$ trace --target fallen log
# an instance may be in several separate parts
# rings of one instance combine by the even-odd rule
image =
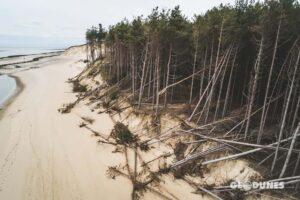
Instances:
[[[202,152],[200,152],[190,155],[190,156],[176,162],[171,165],[170,168],[174,168],[179,166],[196,159],[200,157],[202,157],[211,153],[212,153],[222,150],[226,149],[226,146],[224,145],[221,145],[214,147]]]
[[[257,148],[255,149],[254,149],[240,153],[232,155],[227,156],[212,160],[205,161],[201,164],[204,165],[211,164],[213,163],[222,161],[236,158],[251,154],[262,150],[266,148]],[[282,143],[290,140],[294,137],[290,137],[288,138],[280,141],[280,143]],[[274,143],[271,144],[266,146],[273,146],[278,144],[278,142]],[[297,136],[299,136],[298,134]]]
[[[231,144],[235,144],[239,145],[252,147],[263,148],[267,149],[276,150],[276,147],[270,146],[268,146],[256,144],[242,142],[231,140],[220,139],[209,137],[198,133],[194,133],[197,135],[203,138],[214,141],[218,142],[222,142]],[[284,151],[289,151],[289,148],[286,148],[280,147],[279,150]],[[300,153],[300,150],[293,149],[292,151],[295,153]]]
[[[163,154],[151,160],[146,162],[141,165],[142,167],[149,164],[150,163],[161,158],[166,158],[171,156],[173,154],[169,153],[164,153],[166,154]]]

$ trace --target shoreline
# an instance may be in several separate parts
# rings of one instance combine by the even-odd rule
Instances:
[[[9,98],[6,100],[4,102],[1,106],[0,109],[0,122],[1,120],[3,116],[3,115],[7,109],[13,102],[24,89],[25,87],[25,85],[18,76],[13,75],[9,74],[6,75],[14,79],[16,83],[16,87],[14,91],[10,96],[9,94]]]
[[[18,96],[24,89],[25,88],[25,84],[21,81],[20,77],[17,76],[10,73],[1,73],[0,71],[0,75],[6,75],[14,79],[16,83],[16,87],[12,94],[6,99],[0,107],[0,122],[5,112],[8,108]],[[0,57],[0,60],[4,59],[15,58],[26,56],[32,56],[36,55],[39,56],[28,61],[11,63],[0,65],[0,69],[6,66],[13,65],[22,64],[26,64],[35,62],[40,61],[40,59],[53,57],[58,56],[65,52],[67,50],[63,50],[61,51],[57,51],[42,53],[37,54],[17,55],[8,56],[4,57]],[[53,55],[47,55],[49,54],[55,54]],[[68,49],[71,47],[67,48]]]
[[[16,87],[12,94],[6,99],[0,107],[0,120],[2,119],[3,115],[7,109],[13,102],[18,95],[24,90],[25,86],[25,85],[18,76],[10,74],[11,73],[0,73],[0,75],[4,75],[4,74],[14,79],[16,83]],[[65,50],[61,51],[56,51],[44,53],[36,54],[19,55],[15,55],[4,57],[0,57],[0,61],[1,59],[12,58],[16,58],[24,56],[42,55],[41,56],[34,58],[28,61],[11,63],[0,65],[0,69],[3,67],[11,65],[32,63],[44,58],[49,58],[53,57],[58,56],[65,52]],[[47,57],[47,54],[55,54],[53,53],[58,53],[54,55],[48,55]]]
[[[27,56],[42,55],[56,53],[64,52],[66,50],[59,50],[55,51],[40,53],[27,54],[13,55],[8,56],[0,57],[0,60],[3,59],[16,58],[26,56]]]
[[[16,83],[16,87],[12,94],[10,95],[9,95],[8,99],[4,101],[2,105],[0,107],[0,120],[2,119],[3,115],[7,109],[13,102],[18,95],[24,90],[25,86],[25,85],[18,76],[10,74],[11,73],[0,73],[0,76],[5,74],[6,75],[14,79]],[[61,55],[63,53],[68,49],[72,48],[70,47],[69,47],[64,50],[42,53],[33,54],[19,55],[13,55],[4,57],[0,57],[0,60],[4,59],[15,58],[26,56],[30,56],[39,55],[41,56],[32,59],[28,61],[11,63],[0,65],[0,69],[3,67],[11,65],[22,64],[32,63],[44,58],[49,58]],[[56,53],[55,55],[47,55],[49,54],[53,54]]]
[[[30,60],[26,61],[18,62],[9,63],[0,65],[0,69],[7,66],[14,65],[23,64],[39,61],[41,59],[45,58],[49,58],[53,57],[58,56],[65,52],[66,51],[56,51],[58,52],[53,52],[37,54],[32,54],[24,55],[24,57],[27,56],[35,56],[35,55],[39,57],[35,57]],[[6,57],[6,59],[12,58],[16,58],[23,57],[23,55],[19,56],[9,57]],[[0,60],[2,59],[1,57]],[[5,59],[4,57],[3,59]],[[39,55],[41,56],[38,56]]]
[[[26,56],[42,55],[44,55],[56,53],[62,53],[69,50],[69,49],[79,47],[85,46],[87,44],[81,44],[77,45],[74,45],[67,47],[64,49],[58,50],[60,49],[53,49],[54,51],[47,52],[41,53],[25,54],[16,55],[12,55],[8,56],[0,57],[0,60],[4,59],[15,58]]]

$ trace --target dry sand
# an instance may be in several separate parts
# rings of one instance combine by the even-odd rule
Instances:
[[[12,74],[19,78],[25,86],[23,90],[8,107],[2,115],[0,123],[0,200],[36,199],[40,200],[53,199],[61,199],[65,200],[72,199],[130,199],[131,185],[124,178],[117,181],[107,179],[105,173],[108,165],[118,161],[116,156],[109,157],[111,150],[102,148],[96,144],[95,139],[89,136],[87,131],[77,128],[81,118],[75,114],[62,115],[57,110],[63,104],[74,100],[75,96],[66,80],[81,71],[84,63],[77,61],[84,58],[84,51],[77,51],[33,63],[26,64],[29,69],[32,65],[41,67],[28,70],[22,70]],[[108,123],[103,122],[103,126]]]

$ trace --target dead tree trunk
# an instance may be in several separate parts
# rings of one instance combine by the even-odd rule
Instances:
[[[232,78],[233,71],[235,64],[237,53],[237,49],[236,49],[233,60],[230,73],[227,87],[225,99],[224,105],[222,113],[222,119],[225,116],[228,102],[229,95],[231,90],[231,86]]]
[[[218,116],[218,112],[220,104],[220,100],[223,88],[223,85],[227,69],[228,63],[230,59],[231,52],[230,52],[226,62],[225,65],[224,71],[220,82],[219,95],[218,93],[217,103],[214,116],[214,121],[216,120]]]
[[[218,39],[219,41],[218,46],[216,59],[215,66],[215,72],[217,69],[217,67],[219,63],[219,57],[221,45],[222,39],[223,29],[224,21],[223,19],[221,26],[220,34]],[[211,102],[214,96],[214,91],[217,80],[218,79],[214,79],[213,82],[210,95],[208,96],[210,97],[208,105],[208,109],[207,114],[205,119],[205,123],[206,122],[209,112]]]
[[[219,64],[219,58],[221,46],[223,31],[224,20],[223,19],[221,26],[220,34],[218,40],[219,41],[218,46],[216,58],[214,72],[216,71]],[[213,79],[213,84],[212,84],[210,97],[208,107],[207,116],[209,113],[209,111],[211,103],[214,97],[215,87],[217,80],[217,78]],[[207,120],[207,117],[206,118]],[[206,123],[206,120],[205,121]]]
[[[204,81],[205,69],[201,74],[200,88],[199,86],[200,89],[199,94],[199,98],[201,96],[203,88]],[[203,68],[206,69],[206,65],[207,53],[207,49],[206,47],[204,59]]]
[[[278,42],[281,25],[281,19],[280,19],[277,31],[276,39],[273,54],[270,70],[268,78],[268,80],[265,94],[263,107],[260,124],[258,136],[257,141],[257,143],[260,143],[264,129],[264,127],[266,115],[265,110],[266,112],[266,107],[269,90],[271,80],[273,71],[274,63],[275,63],[275,59],[277,51]]]
[[[192,72],[193,74],[191,82],[190,95],[189,103],[191,104],[193,96],[193,90],[194,82],[195,74],[194,76],[197,61],[198,47],[198,40],[197,38],[196,43],[194,58],[193,67],[193,72]]]
[[[134,54],[132,50],[131,53],[132,51],[131,55],[132,53],[131,58],[131,73],[132,83],[132,87],[133,99],[134,101],[135,95],[135,67]]]
[[[211,52],[210,63],[209,76],[209,80],[211,77],[211,80],[213,80],[213,76],[211,76],[212,72],[213,61],[214,47],[214,40],[212,43]],[[208,108],[206,112],[205,123],[206,123],[208,116],[210,108],[211,99],[213,95],[213,90],[212,88],[208,96],[208,106],[207,106]]]
[[[159,66],[160,64],[160,60],[159,49],[157,49],[156,58],[157,59],[156,62],[156,79],[157,77],[156,83],[157,81],[156,90],[156,110],[155,115],[157,116],[159,108],[159,102],[160,98],[159,94],[160,84],[160,70]]]
[[[148,46],[149,46],[147,42],[146,46],[146,50],[144,60],[143,62],[142,75],[140,86],[139,97],[138,108],[140,108],[141,104],[141,102],[144,90],[144,86],[143,88],[144,83],[145,71],[147,59],[148,51]]]
[[[211,85],[212,83],[212,85],[216,83],[212,80],[219,78],[218,77],[220,73],[221,69],[219,70],[217,69],[213,75],[211,79],[208,83],[203,93],[199,99],[197,104],[192,113],[188,119],[188,121],[192,121],[191,120],[198,109],[206,93],[210,87]],[[222,68],[222,65],[221,65],[217,68]],[[227,55],[223,56],[226,57],[227,57]],[[227,52],[226,55],[228,52],[227,50]]]
[[[294,115],[292,123],[291,128],[294,128],[298,115],[298,113],[300,105],[300,97],[298,97],[298,100],[296,106]]]
[[[245,140],[246,139],[249,129],[251,118],[251,116],[250,118],[252,111],[252,107],[253,109],[256,94],[257,84],[259,76],[261,62],[262,58],[263,48],[264,38],[262,37],[260,44],[259,52],[257,58],[255,65],[254,73],[254,78],[252,87],[251,94],[248,111],[247,112],[247,116],[248,120],[247,120],[244,136]]]
[[[168,88],[169,83],[170,69],[172,54],[172,44],[170,47],[169,53],[169,57],[167,65],[167,71],[166,84],[166,88]],[[164,107],[166,107],[167,103],[168,92],[166,89],[164,100]]]
[[[277,148],[275,152],[275,154],[271,169],[271,171],[272,173],[275,167],[278,155],[278,151],[280,144],[281,139],[282,139],[284,127],[285,127],[285,123],[289,106],[290,99],[293,91],[295,79],[296,77],[296,73],[298,68],[300,56],[300,52],[299,50],[297,60],[295,66],[294,72],[293,73],[293,77],[291,82],[291,86],[290,87],[288,96],[282,120],[279,134]]]
[[[201,113],[199,116],[197,120],[197,124],[199,122],[202,116],[203,112],[207,112],[206,113],[204,124],[205,123],[207,122],[209,107],[210,106],[208,103],[209,103],[209,102],[211,98],[212,93],[211,90],[207,97],[203,107],[202,109],[203,110],[199,112]],[[228,50],[227,50],[225,54],[222,58],[221,62],[220,63],[220,67],[219,65],[217,70],[218,70],[216,79],[218,79],[219,76],[222,70],[222,68],[227,59],[229,51],[230,52],[231,52],[231,48]],[[209,85],[212,81],[213,83],[211,84],[215,84],[217,82],[213,82],[213,78],[215,78],[215,73],[212,78],[208,84],[208,85],[205,90],[203,95],[204,95],[206,91],[209,87]],[[207,107],[207,103],[209,105]],[[230,55],[229,56],[230,58]]]
[[[299,122],[298,125],[294,133],[293,138],[291,142],[290,146],[285,162],[281,172],[279,178],[282,178],[287,168],[290,158],[292,154],[292,150],[294,149],[295,144],[298,132],[299,132],[300,124]]]

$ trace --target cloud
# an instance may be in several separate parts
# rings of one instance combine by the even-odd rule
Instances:
[[[135,16],[143,15],[147,16],[154,7],[158,6],[161,8],[174,8],[174,6],[179,5],[185,15],[186,15],[190,18],[195,14],[199,14],[204,12],[208,9],[223,3],[234,2],[234,0],[210,0],[208,1],[182,0],[109,0],[111,1],[103,0],[28,0],[24,1],[16,0],[0,0],[0,23],[1,25],[0,34],[12,35],[35,36],[42,37],[63,38],[72,40],[74,37],[78,38],[80,37],[84,39],[84,35],[87,28],[91,27],[92,25],[97,26],[98,23],[102,23],[106,28],[125,18],[131,19]]]
[[[16,22],[14,25],[14,27],[19,28],[33,28],[38,27],[42,25],[42,22],[37,20],[33,20],[31,21],[26,21]]]

